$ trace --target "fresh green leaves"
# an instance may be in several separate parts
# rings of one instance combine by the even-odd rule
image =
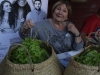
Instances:
[[[97,50],[93,49],[88,49],[81,54],[82,55],[77,56],[73,59],[76,59],[74,60],[82,64],[84,64],[90,66],[98,66],[100,63],[100,54]]]
[[[36,39],[26,38],[22,43],[22,45],[26,46],[26,49],[27,47],[29,54],[30,52],[31,59],[33,63],[39,63],[44,61],[50,57],[50,53],[48,53],[48,52],[45,48],[41,47],[42,41],[40,41]],[[25,64],[30,63],[28,56],[29,56],[26,50],[21,46],[19,47],[11,53],[10,58],[9,58],[11,62],[18,64]]]

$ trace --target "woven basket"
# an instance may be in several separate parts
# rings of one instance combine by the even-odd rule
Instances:
[[[98,37],[98,33],[96,32],[92,32],[85,38],[87,38],[86,45],[87,47],[88,45],[88,43],[98,45],[100,45],[100,37]],[[93,38],[90,38],[90,37],[92,34]]]
[[[38,32],[39,31],[42,29],[46,29],[48,31],[48,35],[47,42],[44,42],[42,41],[42,45],[51,55],[48,59],[40,63],[36,64],[37,63],[32,63],[31,60],[29,53],[28,54],[30,60],[30,64],[15,64],[10,61],[9,62],[9,57],[12,51],[16,49],[17,47],[18,49],[19,44],[15,45],[10,47],[8,52],[6,56],[2,62],[1,61],[0,68],[0,75],[63,75],[64,69],[57,56],[55,52],[54,51],[54,50],[51,45],[50,46],[48,42],[49,40],[49,34],[50,34],[49,30],[43,27],[42,27],[37,30],[33,39],[35,39]],[[28,52],[27,48],[25,48],[25,46],[23,46],[27,52]],[[42,40],[37,40],[37,41],[41,41]],[[20,43],[20,46],[22,46],[22,45]]]
[[[45,46],[47,51],[51,53],[51,55],[48,59],[43,62],[37,64],[31,63],[33,64],[15,64],[10,61],[9,62],[9,57],[12,51],[16,49],[18,46],[19,45],[17,45],[10,47],[9,51],[3,61],[1,62],[0,67],[0,75],[63,75],[63,72],[64,70],[57,57],[53,49],[50,45],[48,45],[44,42],[43,41],[44,48]]]
[[[79,56],[85,49],[82,51],[82,52],[72,57],[69,64],[66,68],[64,72],[64,75],[100,75],[100,65],[99,67],[97,66],[98,67],[94,66],[89,66],[76,62],[74,59],[75,56]],[[100,48],[99,47],[98,45],[88,45],[90,46],[86,47],[86,49],[92,47]]]

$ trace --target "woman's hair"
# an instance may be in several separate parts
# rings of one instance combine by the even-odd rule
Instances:
[[[58,6],[62,4],[65,4],[68,10],[68,17],[70,17],[72,12],[72,10],[70,2],[63,0],[61,1],[59,1],[54,4],[52,8],[52,14],[54,12],[57,7]]]
[[[26,21],[26,18],[27,14],[31,11],[30,6],[29,7],[28,3],[26,3],[25,6],[22,7],[23,9],[24,14],[23,12],[23,17]],[[13,5],[15,13],[16,13],[18,19],[18,14],[19,14],[18,10],[20,6],[19,5],[17,1],[13,4]]]
[[[2,1],[0,5],[0,22],[2,25],[4,13],[3,7],[4,3],[8,2],[10,4],[11,8],[11,12],[9,12],[8,21],[9,24],[11,28],[15,28],[16,24],[16,16],[13,10],[12,5],[9,1]]]

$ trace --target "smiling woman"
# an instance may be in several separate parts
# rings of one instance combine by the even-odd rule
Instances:
[[[17,1],[20,7],[21,5],[22,7],[25,6],[26,2],[27,4],[26,0],[19,0]]]
[[[49,43],[54,49],[57,54],[65,52],[67,52],[71,47],[75,49],[73,50],[81,50],[79,49],[83,48],[83,42],[79,32],[75,26],[72,22],[68,21],[69,16],[71,12],[71,6],[69,2],[65,1],[58,1],[58,2],[54,4],[52,11],[52,15],[53,17],[49,19],[47,19],[33,23],[32,20],[26,20],[23,25],[20,31],[20,35],[23,39],[30,36],[32,38],[33,38],[35,33],[38,29],[43,28],[47,29],[50,33],[49,38]],[[48,34],[46,30],[43,29],[37,33],[37,37],[36,38],[40,40],[42,40],[46,42],[47,41],[46,39],[48,38]],[[68,34],[71,36],[66,36],[66,34]],[[32,16],[34,16],[33,14]],[[30,35],[31,34],[33,35]]]
[[[26,0],[18,0],[13,4],[14,10],[15,14],[16,12],[17,18],[17,24],[22,26],[23,22],[27,19],[26,18],[27,13],[31,11],[30,7],[27,2]]]
[[[12,8],[12,4],[8,1],[2,1],[0,7],[0,25],[1,33],[13,33],[17,31],[15,31],[17,26],[16,23],[16,16]]]
[[[0,7],[0,54],[1,54],[5,55],[1,57],[0,58],[1,61],[5,56],[8,51],[9,46],[13,43],[20,42],[21,42],[21,39],[18,34],[19,30],[21,26],[20,24],[17,24],[17,17],[15,12],[14,12],[12,4],[8,1],[6,0],[5,0],[1,2]],[[1,50],[2,49],[4,50]]]

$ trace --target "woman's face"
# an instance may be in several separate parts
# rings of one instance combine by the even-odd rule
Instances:
[[[68,10],[65,4],[60,4],[62,5],[58,5],[54,11],[53,14],[53,18],[57,20],[58,21],[63,22],[67,20],[68,18]]]
[[[18,0],[7,0],[12,4],[13,4]]]
[[[18,0],[19,7],[20,6],[22,7],[25,6],[26,2],[27,4],[26,0]]]
[[[3,10],[6,12],[11,12],[11,6],[9,2],[5,2],[3,5]]]

